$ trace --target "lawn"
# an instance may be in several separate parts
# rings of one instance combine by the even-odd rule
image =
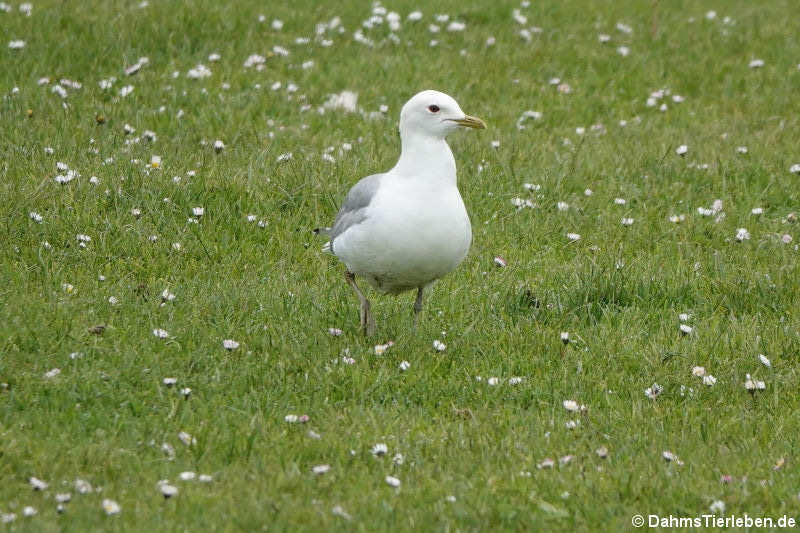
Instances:
[[[800,98],[799,5],[790,0],[764,2],[619,1],[386,3],[278,2],[64,2],[45,0],[30,5],[0,3],[0,517],[6,528],[19,531],[628,530],[634,517],[800,517],[800,397]],[[392,297],[370,292],[379,332],[366,339],[358,328],[358,301],[312,228],[330,224],[349,187],[363,176],[390,169],[399,154],[399,109],[414,93],[430,87],[447,93],[490,127],[449,137],[473,230],[472,249],[461,267],[430,289],[418,328],[411,330],[413,293]],[[338,105],[344,90],[358,94],[354,110]]]

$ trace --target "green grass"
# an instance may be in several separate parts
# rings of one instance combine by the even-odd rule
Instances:
[[[511,19],[516,3],[450,1],[434,8],[402,0],[385,6],[403,16],[399,45],[387,40],[386,24],[364,31],[374,48],[353,41],[353,33],[370,14],[370,3],[347,7],[301,0],[289,4],[189,2],[66,3],[37,1],[30,16],[0,12],[0,234],[0,512],[18,514],[10,528],[22,531],[154,530],[629,530],[633,514],[701,516],[716,499],[726,503],[725,515],[798,516],[800,281],[798,224],[786,219],[800,208],[800,177],[788,171],[800,158],[800,44],[796,38],[797,4],[788,0],[760,4],[739,0],[719,4],[713,21],[695,1],[531,3],[525,27]],[[465,263],[430,291],[418,330],[410,332],[412,294],[391,298],[371,293],[380,333],[371,340],[359,335],[356,298],[342,280],[342,265],[324,253],[310,229],[330,222],[348,188],[360,177],[390,168],[399,153],[396,119],[405,100],[425,87],[446,91],[491,128],[450,137],[475,238]],[[339,111],[316,112],[330,93],[354,89],[366,114],[388,104],[385,120]],[[663,112],[644,104],[651,92],[664,87],[686,98]],[[466,32],[428,33],[437,12],[467,23]],[[346,32],[328,32],[330,48],[314,40],[315,25],[339,15]],[[266,54],[279,44],[291,55],[268,57],[263,71],[242,68],[248,54]],[[65,186],[54,183],[58,160],[82,175]],[[63,77],[84,83],[62,100],[50,88]],[[178,473],[189,470],[213,475],[212,483],[178,481]],[[746,373],[766,382],[766,390],[751,396],[743,386]],[[179,487],[181,493],[165,502],[156,486],[164,478]],[[190,80],[185,73],[200,62],[212,68],[211,78]],[[79,496],[71,486],[80,477],[103,491]],[[697,214],[718,199],[723,202],[723,220]],[[719,380],[709,388],[691,373],[699,364]],[[151,62],[130,79],[122,71],[142,55]],[[65,513],[56,514],[55,493],[73,492]],[[691,313],[692,335],[680,335],[678,313]],[[561,404],[570,398],[588,406],[583,414],[568,413]],[[525,110],[541,110],[543,119],[514,126]],[[102,498],[119,501],[120,516],[105,516]],[[488,378],[524,377],[521,384],[488,386]],[[46,492],[31,491],[31,475],[51,483]],[[573,91],[563,95],[547,81],[559,76]],[[531,199],[539,208],[516,210],[513,197]],[[643,392],[656,381],[665,391],[654,401]],[[152,154],[163,157],[162,169],[144,172]],[[287,424],[286,414],[310,415],[308,424]],[[158,140],[126,144],[149,128]],[[197,205],[206,209],[198,225],[186,223]],[[389,455],[375,459],[369,450],[386,442]],[[396,344],[379,357],[372,348],[391,339]],[[662,460],[666,449],[680,456],[683,466]],[[192,447],[178,441],[181,430],[197,438]],[[110,92],[97,84],[112,75],[118,78]],[[419,7],[424,20],[409,23],[405,16]],[[230,337],[242,345],[229,353],[221,344]],[[519,29],[542,27],[525,43]],[[79,248],[76,233],[92,236],[87,248]],[[384,483],[388,474],[403,481],[397,490]],[[614,29],[618,20],[634,28],[630,35]],[[751,239],[736,242],[739,227],[748,228]],[[431,349],[435,338],[448,344],[443,354]],[[246,219],[250,213],[268,222],[264,229]],[[332,466],[326,475],[311,474],[319,463]],[[535,468],[547,457],[557,461],[553,469]],[[15,38],[27,41],[21,51],[7,48]],[[355,365],[333,364],[348,351]],[[160,448],[165,441],[176,449],[172,460]],[[161,385],[165,376],[179,379],[175,389]],[[227,145],[219,155],[210,146],[218,138]],[[497,254],[509,261],[503,270],[492,264]],[[117,93],[127,83],[136,89],[123,99]],[[685,159],[674,154],[681,143],[690,146]],[[170,332],[165,341],[152,335],[155,327]],[[21,516],[28,504],[39,510],[36,517]],[[766,61],[762,69],[747,68],[755,57]],[[273,17],[286,22],[279,32],[270,27]],[[335,164],[320,159],[330,145]],[[177,298],[160,305],[165,288]]]

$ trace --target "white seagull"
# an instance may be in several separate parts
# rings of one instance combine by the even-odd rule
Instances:
[[[368,300],[356,284],[355,277],[360,276],[381,292],[395,294],[414,289],[418,291],[414,305],[414,326],[421,308],[425,287],[455,269],[465,257],[471,244],[471,224],[457,185],[455,159],[445,139],[447,135],[461,127],[483,129],[487,127],[482,120],[465,114],[453,98],[439,91],[425,90],[412,97],[402,108],[400,118],[401,155],[393,168],[387,172],[364,177],[350,189],[332,227],[314,230],[330,237],[323,249],[339,258],[346,266],[345,279],[359,297],[361,326],[366,335],[372,335],[376,328]]]

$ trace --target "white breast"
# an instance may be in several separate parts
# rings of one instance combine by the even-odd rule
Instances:
[[[427,285],[456,268],[467,254],[471,241],[471,226],[464,204],[455,183],[448,183],[443,180],[421,180],[392,177],[384,181],[370,204],[366,219],[337,237],[335,244],[335,253],[346,265],[351,272],[364,277],[380,290],[395,293]]]

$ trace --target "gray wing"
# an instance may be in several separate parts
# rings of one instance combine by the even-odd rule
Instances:
[[[367,218],[366,212],[369,205],[376,193],[384,174],[375,174],[362,179],[353,186],[348,193],[339,211],[331,228],[327,231],[331,244],[331,249],[333,243],[337,236],[342,234],[349,228],[362,222]]]

